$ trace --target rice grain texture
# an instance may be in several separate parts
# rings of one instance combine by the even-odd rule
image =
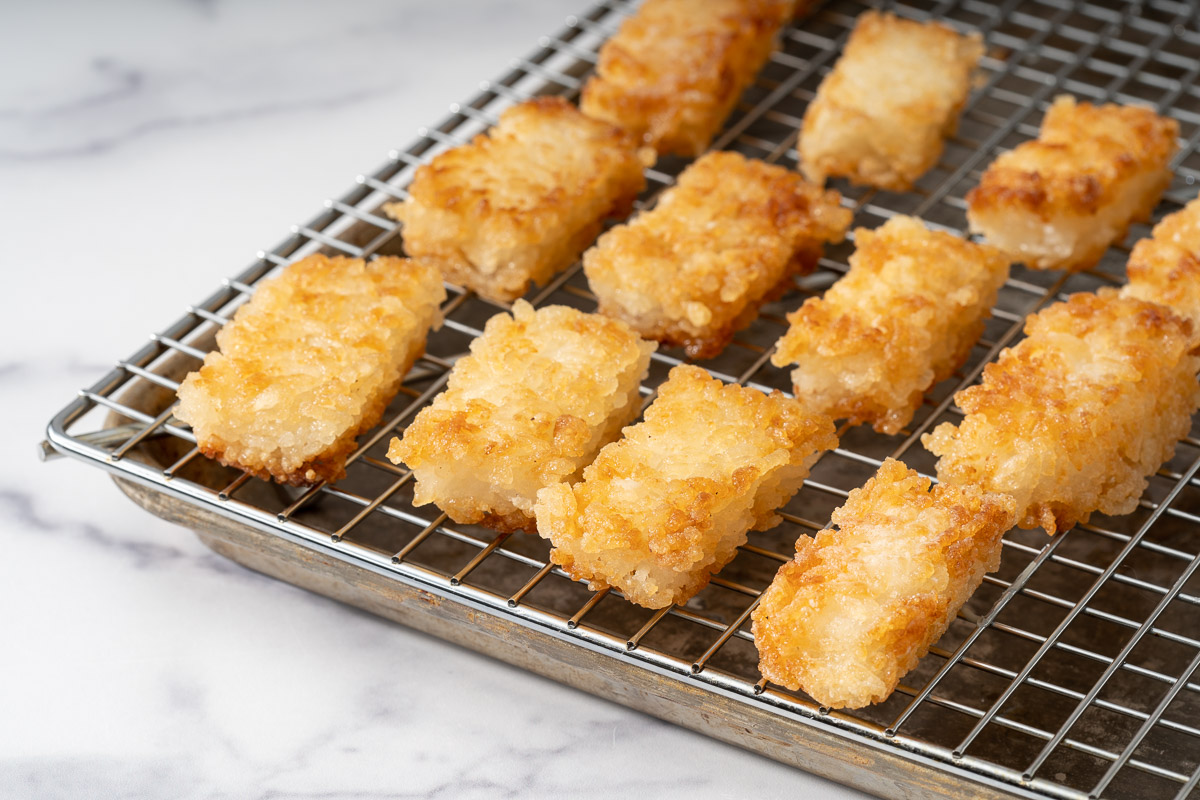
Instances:
[[[752,322],[764,301],[790,288],[794,276],[812,271],[826,243],[842,241],[853,214],[840,206],[840,194],[815,187],[794,172],[728,151],[704,155],[681,174],[675,186],[663,194],[655,208],[604,234],[583,259],[584,271],[599,303],[599,312],[626,321],[644,337],[684,347],[693,358],[710,358],[722,352],[737,331]]]
[[[647,0],[601,48],[596,72],[583,89],[580,106],[587,115],[617,125],[659,153],[695,157],[705,150],[738,100],[776,48],[780,29],[793,13],[792,3],[782,0]]]
[[[780,522],[775,511],[797,492],[819,454],[838,445],[831,420],[811,414],[778,392],[768,396],[756,390],[720,382],[696,366],[675,366],[640,423],[626,428],[622,439],[604,448],[576,485],[562,483],[539,491],[536,513],[539,534],[553,543],[551,559],[575,579],[586,581],[593,590],[615,586],[631,601],[648,608],[660,608],[689,599],[732,559],[750,529],[765,530]]]
[[[568,266],[594,241],[607,217],[625,218],[644,185],[643,161],[633,138],[611,125],[588,118],[562,98],[544,96],[503,111],[498,125],[467,144],[440,154],[416,171],[406,201],[384,205],[385,212],[403,223],[404,248],[409,255],[436,261],[447,279],[494,301],[509,302],[525,294],[531,282],[542,285]]]
[[[935,164],[943,151],[943,139],[955,131],[960,112],[970,92],[972,75],[984,49],[980,34],[961,35],[937,22],[920,23],[887,13],[868,11],[860,15],[843,52],[805,112],[799,146],[804,175],[821,185],[828,176],[845,177],[850,181],[896,191],[910,191],[915,181]]]
[[[216,335],[219,350],[208,354],[201,369],[188,375],[178,390],[177,418],[191,425],[202,454],[260,477],[299,486],[340,479],[357,436],[375,425],[414,361],[423,353],[429,327],[440,323],[439,305],[446,297],[438,269],[426,261],[384,257],[368,262],[358,259],[312,255],[287,267],[279,276],[261,282],[252,297]]]
[[[387,457],[414,470],[414,505],[437,504],[454,522],[485,525],[502,531],[533,530],[534,506],[538,490],[574,478],[638,413],[640,406],[639,384],[645,375],[654,344],[643,341],[623,323],[563,306],[549,306],[537,310],[521,299],[514,304],[512,315],[498,314],[487,322],[483,336],[471,342],[470,354],[456,361],[445,390],[420,412],[401,437],[392,439]]]
[[[1172,178],[1169,163],[1176,150],[1179,124],[1144,107],[1079,103],[1072,96],[1058,96],[1044,117],[1038,138],[1021,144],[996,158],[967,196],[969,229],[1032,269],[1084,270],[1096,264],[1110,245],[1123,238],[1130,223],[1147,219]]]
[[[772,356],[772,363],[780,367],[796,363],[792,378],[797,399],[836,419],[871,423],[877,432],[895,434],[911,421],[927,390],[953,373],[965,361],[980,334],[1009,271],[1007,258],[994,248],[970,242],[948,233],[929,230],[916,218],[896,216],[876,230],[859,229],[855,233],[856,250],[849,260],[851,270],[820,298],[811,298],[788,317],[789,327]]]
[[[1132,250],[1126,269],[1128,282],[1122,291],[1123,295],[1166,305],[1192,321],[1194,326],[1200,326],[1200,198],[1189,203],[1181,210],[1166,217],[1153,229],[1152,237],[1138,241]]]
[[[822,705],[834,708],[858,708],[885,700],[943,633],[985,576],[999,567],[1002,535],[1015,523],[1015,502],[1009,496],[984,493],[973,487],[936,486],[903,464],[889,458],[863,487],[852,491],[844,505],[832,513],[834,528],[798,539],[795,557],[782,566],[752,613],[754,637],[763,677],[792,690],[804,690]]]
[[[1176,442],[1189,433],[1192,415],[1200,405],[1198,339],[1191,322],[1160,305],[1122,296],[1114,289],[1076,294],[1027,318],[1024,339],[985,368],[981,383],[960,391],[954,400],[966,415],[959,424],[943,423],[921,440],[939,459],[937,469],[940,482],[1009,494],[1016,499],[1020,528],[1042,527],[1050,535],[1087,520],[1093,511],[1116,516],[1133,511],[1147,484],[1147,477],[1174,454]]]

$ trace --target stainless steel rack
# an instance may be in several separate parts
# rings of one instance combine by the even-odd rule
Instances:
[[[1024,316],[1072,292],[1122,282],[1127,247],[1114,247],[1096,269],[1075,276],[1015,269],[967,366],[932,391],[910,428],[891,438],[861,428],[842,431],[842,446],[821,460],[775,531],[755,535],[707,590],[685,605],[651,613],[625,602],[616,592],[591,593],[549,564],[543,539],[451,524],[432,507],[413,508],[409,473],[384,459],[387,442],[442,386],[453,361],[501,307],[451,286],[445,322],[378,428],[362,440],[343,481],[302,491],[278,487],[213,464],[197,454],[191,432],[170,416],[177,382],[212,346],[213,334],[266,275],[316,250],[365,257],[402,251],[401,230],[378,212],[381,203],[401,197],[415,167],[494,123],[500,110],[536,94],[577,96],[601,45],[637,3],[607,0],[582,13],[429,129],[274,248],[167,327],[55,415],[47,430],[48,448],[110,470],[133,497],[159,514],[194,526],[212,546],[250,565],[722,738],[886,796],[924,796],[928,793],[1037,797],[1200,798],[1200,442],[1195,431],[1156,475],[1134,515],[1101,517],[1050,540],[1040,532],[1015,531],[1005,538],[1004,559],[940,641],[887,702],[858,712],[836,712],[759,679],[748,619],[759,596],[799,535],[824,528],[831,511],[889,455],[929,474],[934,460],[917,444],[922,433],[958,414],[952,394],[977,379],[984,365],[1020,337]],[[1151,103],[1180,122],[1183,140],[1160,216],[1192,199],[1200,172],[1200,22],[1194,5],[1168,0],[946,0],[921,6],[885,3],[899,14],[984,32],[987,44],[980,79],[940,163],[908,194],[868,191],[836,183],[860,226],[874,227],[892,214],[910,213],[951,231],[964,229],[964,196],[997,153],[1035,134],[1041,113],[1056,93],[1069,92],[1085,100]],[[713,146],[794,167],[796,135],[805,108],[865,4],[834,0],[791,28]],[[830,248],[817,272],[765,312],[724,354],[701,365],[725,380],[787,390],[787,374],[768,365],[769,350],[784,328],[783,314],[843,274],[851,244]],[[577,264],[530,300],[595,308]],[[669,158],[650,170],[643,208],[687,164]],[[657,353],[643,391],[648,396],[682,354]],[[1136,225],[1127,242],[1148,234]]]

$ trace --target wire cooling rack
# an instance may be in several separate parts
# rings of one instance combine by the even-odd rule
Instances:
[[[1133,515],[1094,519],[1050,540],[1041,532],[1015,531],[1005,538],[1003,561],[928,655],[887,702],[855,712],[834,712],[760,679],[748,624],[750,611],[798,536],[824,528],[830,513],[890,455],[930,475],[934,459],[918,445],[920,434],[961,415],[951,400],[1003,348],[1020,339],[1023,317],[1073,292],[1121,282],[1129,243],[1149,233],[1140,225],[1092,271],[1072,276],[1014,269],[986,331],[963,369],[931,392],[909,428],[892,437],[861,428],[843,430],[841,447],[822,458],[774,531],[754,535],[732,563],[687,605],[652,612],[632,606],[615,591],[592,593],[549,564],[547,543],[535,536],[453,525],[432,506],[413,508],[410,473],[383,458],[387,443],[442,387],[452,364],[499,306],[451,286],[445,320],[380,426],[362,439],[343,481],[306,490],[285,489],[215,465],[198,455],[191,432],[171,416],[176,383],[211,350],[214,333],[263,278],[299,257],[318,251],[366,257],[402,253],[401,230],[378,212],[382,202],[403,198],[414,167],[492,125],[503,108],[532,96],[556,93],[575,100],[603,42],[637,3],[608,0],[581,14],[477,93],[356,185],[270,252],[158,334],[54,417],[45,445],[206,509],[449,598],[795,721],[841,733],[850,748],[882,748],[961,778],[964,794],[981,787],[1029,797],[1200,797],[1200,442],[1194,432],[1155,476]],[[1171,213],[1193,196],[1200,171],[1200,28],[1194,6],[1165,0],[1030,0],[1000,3],[951,0],[919,7],[886,3],[901,15],[984,32],[987,45],[979,80],[940,162],[908,193],[861,190],[834,181],[860,226],[872,227],[901,212],[952,231],[964,230],[965,194],[996,154],[1036,134],[1041,112],[1062,91],[1087,100],[1151,103],[1180,122],[1183,145],[1173,164],[1176,177],[1157,214]],[[791,28],[713,146],[795,168],[797,133],[805,107],[838,54],[863,3],[831,2]],[[787,372],[768,365],[772,345],[785,329],[784,314],[844,274],[850,243],[830,248],[819,267],[705,367],[726,381],[788,390]],[[595,301],[577,264],[529,299],[593,310]],[[643,209],[687,162],[668,158],[649,171]],[[656,354],[643,393],[648,396],[683,354],[667,349]]]

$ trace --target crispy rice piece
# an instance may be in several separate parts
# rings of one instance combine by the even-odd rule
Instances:
[[[1152,238],[1140,240],[1133,248],[1127,267],[1128,284],[1122,291],[1123,295],[1163,304],[1192,320],[1194,326],[1200,326],[1200,199],[1196,199],[1179,211],[1166,217],[1153,229]]]
[[[721,352],[737,330],[751,323],[762,303],[789,286],[794,275],[812,271],[825,243],[842,241],[853,212],[840,206],[840,194],[816,188],[791,171],[727,151],[704,155],[680,175],[676,186],[664,194],[655,208],[608,232],[584,255],[584,269],[602,313],[622,319],[646,337],[685,347],[692,358],[709,358]]]
[[[851,182],[905,192],[941,157],[944,137],[953,133],[970,90],[972,74],[984,49],[979,33],[964,36],[937,22],[920,23],[873,10],[861,14],[838,62],[822,82],[804,117],[799,146],[803,172],[812,180],[822,184],[827,176],[847,177]]]
[[[467,144],[440,154],[416,171],[407,201],[385,205],[385,212],[404,224],[404,248],[409,255],[437,260],[446,278],[492,300],[508,302],[524,294],[531,281],[540,285],[571,264],[594,240],[607,216],[626,217],[644,184],[643,162],[632,137],[609,124],[589,119],[562,98],[548,97],[529,101],[504,111],[497,126]]]
[[[414,505],[437,504],[454,522],[486,525],[501,531],[533,530],[533,513],[537,490],[576,477],[640,410],[639,386],[656,345],[642,340],[623,323],[563,306],[550,306],[537,310],[521,299],[513,306],[513,315],[497,314],[486,323],[484,335],[471,343],[471,354],[456,362],[445,391],[418,414],[401,438],[392,439],[387,458],[414,470]]]
[[[1096,264],[1110,244],[1123,238],[1131,221],[1146,220],[1171,180],[1169,162],[1176,150],[1178,123],[1145,107],[1078,103],[1072,96],[1058,96],[1044,117],[1039,136],[997,157],[967,196],[969,228],[1016,260],[1036,269],[1084,270]]]
[[[536,510],[539,534],[554,544],[550,558],[576,580],[586,580],[594,591],[608,586],[619,588],[630,601],[651,609],[688,600],[731,560],[751,529],[766,530],[779,522],[776,512],[798,489],[821,452],[837,446],[833,424],[828,418],[815,416],[778,392],[769,396],[750,388],[723,384],[696,366],[675,366],[641,423],[627,428],[621,440],[604,448],[577,485],[559,484],[540,491]]]
[[[832,514],[836,528],[798,539],[795,558],[782,566],[752,614],[754,639],[760,655],[759,669],[765,678],[793,690],[803,690],[824,706],[856,708],[883,701],[943,634],[960,608],[979,586],[985,574],[999,567],[1002,536],[1015,522],[1015,501],[1007,495],[987,494],[973,487],[937,485],[890,458],[864,486],[851,492],[845,504]]]
[[[1146,478],[1173,455],[1175,443],[1189,432],[1192,415],[1200,404],[1200,386],[1197,382],[1199,340],[1190,321],[1160,305],[1122,296],[1114,289],[1101,289],[1097,294],[1079,293],[1028,318],[1025,327],[1026,338],[985,368],[982,383],[960,391],[954,399],[966,415],[959,425],[944,423],[921,440],[938,457],[938,478],[944,482],[1010,494],[1017,500],[1018,524],[1024,528],[1043,527],[1050,535],[1087,520],[1094,510],[1113,516],[1132,512],[1147,484]]]
[[[439,306],[446,296],[438,269],[424,260],[382,257],[368,263],[360,259],[312,255],[287,267],[280,275],[262,282],[252,297],[216,335],[219,351],[208,353],[200,370],[189,374],[179,388],[175,417],[191,425],[202,454],[262,478],[298,486],[341,479],[357,436],[375,425],[414,361],[424,352],[427,330],[440,322]]]
[[[661,154],[671,153],[692,157],[704,152],[737,101],[776,47],[780,28],[792,15],[793,5],[786,0],[648,0],[601,49],[596,73],[584,87],[580,108],[590,116],[618,125]]]
[[[797,398],[819,412],[856,423],[870,422],[879,433],[895,434],[910,422],[927,389],[950,376],[965,360],[983,328],[998,291],[1008,276],[1008,260],[999,251],[944,232],[928,230],[918,219],[898,215],[876,230],[855,231],[856,250],[850,259],[851,270],[820,298],[811,298],[788,317],[790,325],[771,359],[776,366],[798,365],[791,375]]]

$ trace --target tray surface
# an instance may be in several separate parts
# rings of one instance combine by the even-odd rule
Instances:
[[[414,508],[409,473],[384,459],[387,443],[443,385],[450,367],[499,306],[452,287],[445,321],[378,428],[362,439],[344,481],[307,490],[286,489],[220,467],[198,455],[190,431],[170,417],[176,383],[212,348],[214,332],[264,277],[307,253],[403,254],[401,231],[379,213],[380,204],[401,197],[416,165],[486,129],[505,107],[534,95],[559,94],[575,100],[600,45],[638,4],[608,0],[579,15],[435,127],[429,129],[292,236],[173,323],[59,413],[47,429],[53,447],[123,476],[139,502],[182,522],[239,536],[243,557],[273,538],[296,548],[278,556],[300,564],[308,552],[382,583],[440,598],[442,635],[453,638],[472,626],[538,642],[548,661],[586,653],[593,670],[612,675],[591,690],[703,730],[703,723],[670,708],[713,706],[726,723],[742,709],[750,723],[797,730],[795,748],[840,740],[858,773],[811,768],[882,794],[909,797],[929,770],[944,776],[938,790],[1004,791],[1023,796],[1200,797],[1200,440],[1194,432],[1154,477],[1136,512],[1118,519],[1101,516],[1049,541],[1041,531],[1013,531],[1006,537],[1001,570],[989,577],[936,646],[886,703],[854,712],[827,712],[805,696],[759,681],[748,613],[799,535],[824,528],[830,513],[890,455],[929,475],[934,459],[919,446],[919,434],[960,415],[951,397],[1019,336],[1024,316],[1068,294],[1121,283],[1128,246],[1150,230],[1141,224],[1093,270],[1073,276],[1015,268],[980,342],[959,374],[932,390],[909,428],[890,438],[860,427],[843,432],[841,448],[823,457],[775,530],[754,534],[733,563],[687,605],[654,613],[629,604],[615,592],[592,593],[549,565],[544,539],[451,524],[431,506]],[[1184,144],[1174,163],[1176,178],[1156,213],[1158,219],[1194,197],[1200,135],[1200,23],[1192,5],[1165,0],[1092,2],[1058,0],[994,3],[952,0],[923,7],[893,6],[902,15],[983,31],[987,44],[979,81],[940,163],[908,194],[864,190],[833,181],[855,213],[854,226],[875,227],[895,213],[913,214],[952,231],[965,228],[963,197],[997,153],[1035,135],[1042,110],[1061,91],[1089,100],[1152,103],[1179,121]],[[836,1],[791,28],[713,146],[795,168],[796,136],[803,111],[865,4]],[[700,364],[725,380],[787,391],[788,374],[766,362],[788,312],[844,274],[852,243],[829,248],[817,271],[774,304],[720,356]],[[577,264],[529,300],[596,308]],[[644,208],[689,162],[667,158],[649,171]],[[870,782],[868,753],[901,766],[894,789]],[[684,354],[666,349],[656,355],[643,390],[648,395]],[[726,733],[719,736],[792,763],[807,763],[801,753]],[[644,674],[655,676],[668,705],[627,699]]]

